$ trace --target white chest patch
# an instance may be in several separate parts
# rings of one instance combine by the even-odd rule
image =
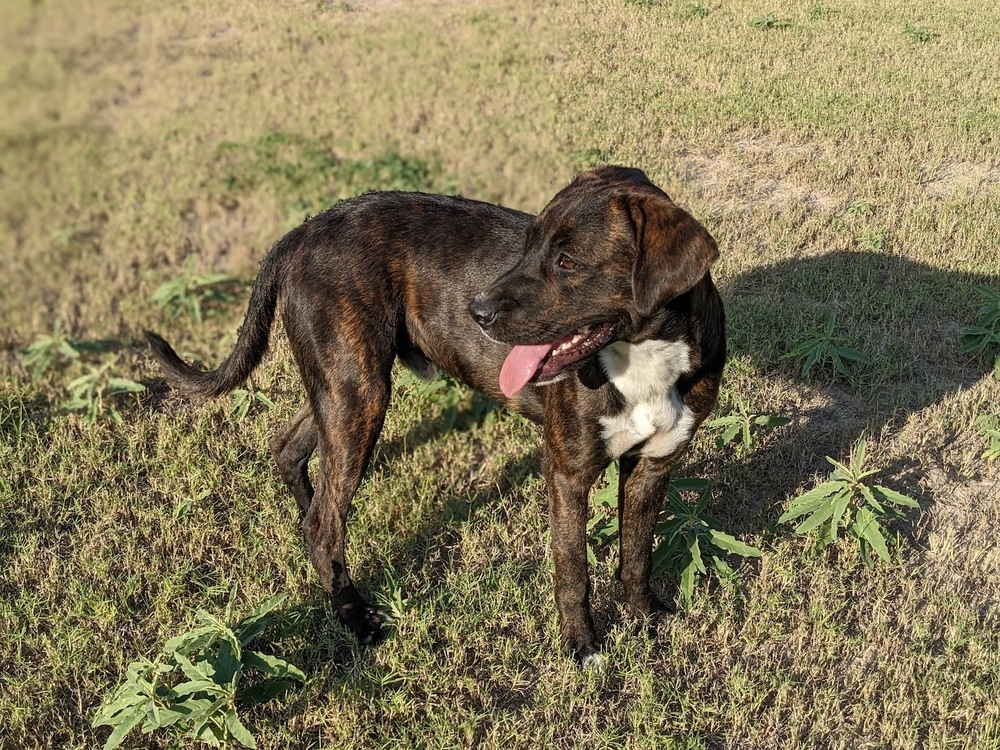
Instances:
[[[626,404],[624,410],[616,416],[602,418],[602,434],[610,455],[616,458],[645,440],[641,453],[645,457],[663,457],[672,453],[689,438],[693,431],[695,422],[694,414],[684,405],[675,387],[677,379],[690,368],[690,349],[684,342],[651,340],[640,344],[616,342],[604,348],[598,355],[604,370],[613,384],[624,396]]]

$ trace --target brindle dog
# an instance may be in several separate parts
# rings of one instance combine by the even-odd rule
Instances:
[[[586,541],[589,490],[611,460],[619,459],[620,578],[628,605],[642,616],[669,610],[649,589],[654,521],[668,485],[671,467],[715,404],[725,357],[724,311],[708,270],[719,254],[711,234],[635,168],[607,167],[581,174],[536,216],[457,197],[395,192],[367,194],[339,204],[302,224],[276,243],[262,263],[235,348],[217,370],[203,373],[184,363],[160,336],[146,333],[170,383],[188,394],[217,397],[241,385],[262,360],[278,308],[307,393],[307,403],[270,443],[282,477],[304,511],[304,535],[314,565],[341,621],[365,644],[385,635],[386,616],[362,597],[352,583],[344,558],[347,514],[371,458],[389,401],[391,368],[396,356],[422,377],[433,376],[439,368],[543,426],[556,599],[564,648],[585,664],[600,664],[599,643],[590,612]],[[319,466],[314,489],[307,471],[308,460],[318,447]]]

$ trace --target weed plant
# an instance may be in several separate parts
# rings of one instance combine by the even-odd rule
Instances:
[[[168,733],[179,742],[183,739],[218,747],[239,746],[257,748],[256,740],[238,716],[237,707],[266,702],[307,679],[302,671],[284,659],[248,648],[274,620],[272,613],[285,599],[285,595],[274,595],[230,626],[236,593],[234,587],[223,619],[198,610],[199,627],[168,640],[154,659],[139,659],[128,666],[125,680],[98,709],[93,718],[93,727],[109,726],[114,728],[103,747],[110,750],[120,745],[133,730],[138,728],[143,734]]]
[[[795,528],[796,533],[806,534],[826,524],[826,531],[821,531],[818,543],[820,548],[835,543],[843,527],[858,542],[862,559],[869,568],[873,565],[872,551],[885,562],[890,562],[886,525],[889,520],[901,519],[905,517],[898,507],[920,508],[915,500],[887,487],[867,484],[864,480],[878,473],[878,470],[863,470],[867,441],[863,439],[856,446],[849,466],[826,456],[827,461],[835,467],[830,479],[794,499],[779,519],[779,523],[793,521],[801,517],[806,516]]]

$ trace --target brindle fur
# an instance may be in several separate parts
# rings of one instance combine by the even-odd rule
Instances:
[[[567,368],[568,376],[547,385],[529,385],[507,400],[498,389],[499,371],[512,345],[551,341],[590,323],[614,323],[614,340],[636,343],[657,339],[685,342],[691,349],[691,364],[676,387],[699,424],[715,405],[725,354],[723,308],[707,270],[718,254],[708,232],[635,169],[608,167],[580,175],[537,216],[463,198],[407,193],[373,193],[338,204],[281,238],[262,263],[235,349],[216,371],[200,372],[182,361],[161,337],[146,334],[172,386],[197,396],[217,396],[237,388],[263,358],[278,308],[307,392],[307,403],[270,443],[280,474],[305,514],[303,529],[311,559],[341,621],[365,644],[385,635],[385,617],[354,588],[345,561],[346,521],[350,505],[368,465],[389,403],[391,366],[396,357],[423,376],[438,368],[543,425],[556,596],[564,648],[581,660],[598,653],[599,643],[590,613],[585,534],[588,492],[610,460],[598,421],[625,408],[622,397],[592,356]],[[668,609],[649,589],[653,526],[674,462],[688,441],[667,457],[647,458],[636,445],[620,461],[619,512],[621,533],[619,573],[628,605],[646,617]],[[557,269],[553,260],[565,251],[581,263],[571,274]],[[317,448],[320,459],[314,487],[306,467]]]

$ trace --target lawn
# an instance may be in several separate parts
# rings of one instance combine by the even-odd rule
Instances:
[[[260,747],[714,748],[1000,748],[1000,463],[988,458],[1000,409],[996,350],[963,352],[963,331],[980,323],[989,295],[1000,295],[1000,35],[1000,8],[984,2],[816,2],[601,0],[191,2],[159,4],[13,0],[0,31],[0,680],[0,747],[100,748],[110,732],[90,722],[132,663],[196,624],[196,611],[237,619],[273,594],[287,594],[259,647],[300,667],[307,680],[268,703],[237,708]],[[701,430],[675,474],[712,483],[708,510],[726,531],[762,552],[760,558],[727,557],[733,574],[698,576],[690,602],[679,594],[676,569],[655,584],[680,609],[648,638],[620,607],[614,542],[594,543],[594,609],[608,659],[603,672],[582,671],[559,652],[538,429],[449,383],[423,386],[399,371],[386,426],[351,522],[349,558],[359,586],[398,611],[394,637],[365,651],[333,620],[299,535],[300,511],[274,471],[267,440],[298,408],[304,395],[282,334],[240,399],[197,404],[170,397],[145,351],[143,329],[159,330],[182,354],[214,366],[231,350],[259,259],[284,232],[337,200],[377,188],[455,193],[535,212],[580,169],[608,162],[638,166],[713,232],[723,256],[712,272],[726,302],[731,353],[717,414],[785,417],[718,447],[721,430]],[[829,478],[827,456],[846,463],[863,439],[874,482],[914,498],[920,506],[887,526],[889,560],[867,565],[847,532],[826,548],[779,519],[795,498]],[[865,355],[844,373],[820,362],[805,371],[795,349],[822,338],[829,322],[835,344]],[[124,747],[170,747],[171,735],[134,731]],[[132,382],[145,391],[109,396]]]

